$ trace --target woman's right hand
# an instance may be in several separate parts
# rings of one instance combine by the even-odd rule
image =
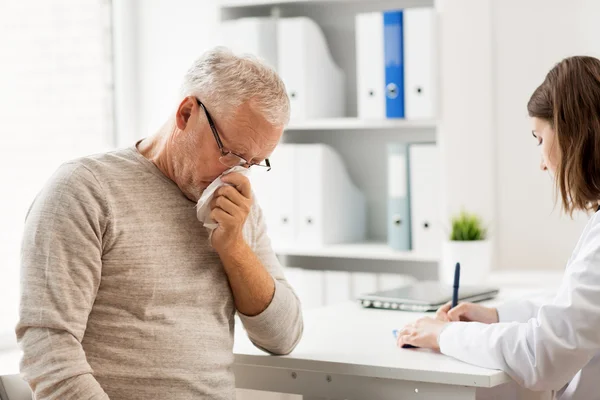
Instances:
[[[451,303],[450,301],[436,311],[436,318],[443,321],[451,321],[449,322],[459,321],[480,322],[489,324],[498,322],[498,314],[496,308],[489,308],[478,304],[465,302],[466,303],[460,303],[455,307],[451,309]]]

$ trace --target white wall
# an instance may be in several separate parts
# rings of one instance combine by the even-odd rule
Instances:
[[[115,0],[117,9],[125,9],[125,26],[121,31],[120,40],[127,43],[123,50],[136,53],[134,57],[121,54],[122,59],[129,61],[121,67],[128,69],[124,72],[125,85],[136,93],[126,93],[125,102],[121,107],[133,115],[127,115],[129,122],[119,126],[136,132],[121,131],[119,145],[132,145],[135,140],[153,134],[166,120],[179,104],[178,92],[183,76],[192,63],[201,53],[217,44],[216,35],[219,19],[217,0]]]
[[[487,223],[495,223],[496,200],[494,194],[494,156],[493,135],[494,131],[493,104],[493,53],[491,15],[492,0],[438,0],[435,5],[439,13],[439,35],[440,110],[437,139],[441,158],[441,196],[443,224],[449,232],[449,222],[451,217],[462,210],[478,214]]]
[[[73,158],[110,149],[112,142],[112,104],[109,39],[108,3],[100,0],[63,0],[50,2],[38,0],[24,2],[0,1],[0,146],[2,153],[0,160],[0,304],[0,347],[4,331],[13,334],[18,315],[20,248],[26,214],[35,196],[60,164]]]
[[[600,14],[600,3],[596,0],[495,0],[493,9],[495,73],[496,169],[497,222],[494,230],[497,236],[497,263],[500,268],[563,268],[587,219],[585,215],[578,214],[574,221],[560,212],[560,202],[554,207],[553,186],[550,177],[539,169],[540,157],[527,115],[526,104],[532,92],[543,80],[547,72],[563,57],[579,54],[600,55],[600,25],[596,19]]]
[[[531,93],[543,80],[547,72],[564,57],[579,54],[600,55],[600,45],[594,38],[600,37],[600,26],[595,19],[600,13],[600,2],[592,0],[437,0],[436,5],[440,13],[441,113],[438,141],[442,150],[443,202],[446,217],[462,207],[478,213],[491,223],[491,233],[495,246],[495,266],[499,269],[563,269],[588,217],[581,213],[575,215],[573,220],[561,213],[560,204],[554,205],[554,187],[550,176],[539,169],[540,153],[532,136],[526,105]]]

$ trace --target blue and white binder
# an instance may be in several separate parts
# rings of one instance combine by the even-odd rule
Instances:
[[[388,219],[387,223],[388,241],[388,245],[395,250],[404,251],[411,250],[411,233],[409,183],[408,176],[408,147],[405,143],[388,144]]]
[[[388,11],[384,12],[384,47],[385,69],[386,93],[386,118],[405,118],[404,70],[403,30],[403,12],[399,10],[397,11]]]

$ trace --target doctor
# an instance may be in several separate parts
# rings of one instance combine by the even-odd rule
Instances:
[[[555,297],[544,303],[522,301],[504,305],[496,309],[470,303],[463,303],[451,310],[448,304],[437,311],[436,319],[424,318],[401,329],[398,338],[398,347],[406,344],[435,349],[465,362],[489,368],[503,370],[525,387],[534,390],[556,390],[559,400],[594,399],[600,398],[600,215],[598,208],[600,197],[600,60],[590,57],[579,56],[565,59],[556,65],[547,75],[543,83],[536,89],[528,103],[528,112],[533,124],[533,135],[542,153],[541,169],[551,173],[561,197],[563,210],[571,214],[575,211],[595,212],[585,228],[567,266],[562,283]]]

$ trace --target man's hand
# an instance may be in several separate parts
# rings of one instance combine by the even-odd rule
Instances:
[[[496,308],[490,308],[477,304],[467,302],[458,304],[457,306],[451,309],[451,303],[449,302],[436,311],[436,319],[443,321],[459,321],[480,322],[489,324],[498,322],[498,314]]]
[[[443,321],[427,317],[418,320],[414,323],[406,326],[398,332],[397,346],[401,347],[406,344],[412,345],[418,347],[439,350],[439,337],[442,331],[448,323]]]
[[[245,176],[238,173],[230,173],[221,178],[223,182],[228,184],[217,189],[211,202],[211,218],[219,224],[212,234],[211,243],[214,249],[220,254],[230,250],[244,243],[242,230],[253,203],[252,198],[252,194],[250,182]]]

